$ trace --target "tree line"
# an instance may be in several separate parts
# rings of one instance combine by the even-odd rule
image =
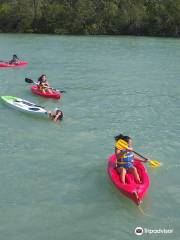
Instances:
[[[135,35],[158,36],[167,36],[180,37],[180,0],[0,0],[0,32],[38,33],[65,34],[94,35],[101,35],[105,34],[112,35]]]

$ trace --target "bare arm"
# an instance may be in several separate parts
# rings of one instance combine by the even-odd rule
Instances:
[[[51,120],[53,119],[53,116],[51,111],[48,111],[48,115]]]
[[[130,140],[129,138],[128,146],[127,150],[129,151],[133,151],[132,142],[131,138]]]

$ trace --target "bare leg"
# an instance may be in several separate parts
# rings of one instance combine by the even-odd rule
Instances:
[[[138,173],[136,167],[132,168],[129,169],[133,175],[137,183],[141,183],[141,181]]]
[[[53,92],[50,86],[48,85],[45,86],[45,91],[50,94],[54,93]]]
[[[54,92],[50,89],[48,89],[48,93],[52,94]]]
[[[117,169],[118,173],[120,174],[120,178],[122,183],[125,184],[125,183],[126,169],[122,167],[118,168]]]

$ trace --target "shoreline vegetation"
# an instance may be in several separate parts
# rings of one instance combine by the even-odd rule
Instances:
[[[147,36],[180,37],[180,0],[0,0],[0,33],[41,33],[67,35],[124,35]]]

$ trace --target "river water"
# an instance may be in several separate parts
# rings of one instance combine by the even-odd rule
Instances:
[[[0,234],[2,240],[76,240],[100,240],[137,239],[134,231],[137,226],[148,229],[173,229],[173,234],[145,234],[140,238],[149,239],[153,238],[164,239],[179,239],[180,232],[179,228],[180,216],[179,206],[180,202],[179,174],[180,168],[180,145],[179,141],[180,127],[180,70],[179,66],[180,54],[180,40],[168,38],[122,37],[94,37],[12,34],[0,34],[0,50],[1,60],[11,59],[12,54],[17,54],[20,58],[29,62],[28,68],[0,69],[1,95],[10,95],[20,97],[50,109],[60,107],[64,113],[64,120],[60,123],[56,124],[47,119],[30,116],[12,109],[0,101],[0,125],[1,129],[0,140],[0,216]],[[152,170],[146,165],[151,181],[151,187],[140,209],[118,191],[110,181],[106,172],[108,155],[113,154],[114,136],[120,133],[132,136],[134,143],[134,149],[145,156],[162,162],[162,166]],[[30,92],[30,85],[24,82],[24,78],[37,79],[42,73],[46,74],[51,85],[66,92],[60,101],[42,98],[34,95]]]

